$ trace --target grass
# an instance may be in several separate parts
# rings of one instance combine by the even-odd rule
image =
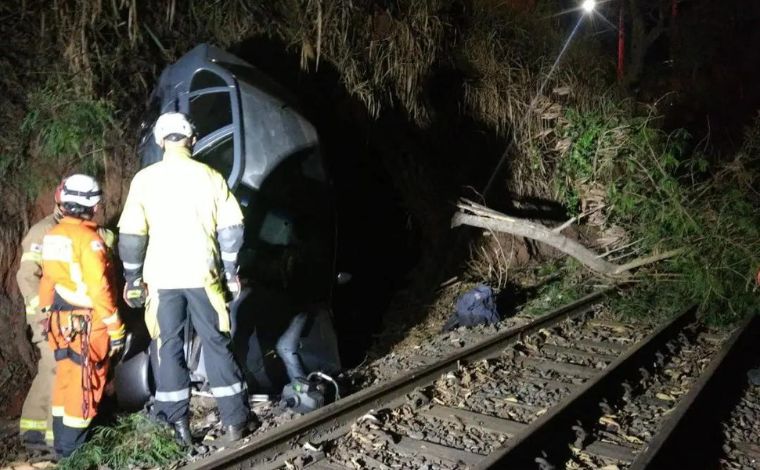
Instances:
[[[98,468],[124,469],[129,468],[162,468],[176,462],[184,456],[184,452],[174,439],[169,428],[151,421],[141,412],[120,417],[114,426],[95,428],[90,440],[68,458],[62,460],[57,467],[62,470],[82,470]]]
[[[558,260],[551,261],[537,267],[533,275],[538,279],[537,286],[533,295],[520,309],[521,313],[534,316],[542,315],[577,300],[591,291],[591,287],[588,282],[590,278],[578,262],[571,258],[566,258]]]

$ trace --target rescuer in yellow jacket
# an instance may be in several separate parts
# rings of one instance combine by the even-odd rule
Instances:
[[[125,330],[117,310],[112,282],[112,270],[105,242],[98,233],[98,227],[92,220],[101,198],[101,190],[96,181],[89,176],[77,174],[66,179],[60,192],[61,210],[64,216],[42,239],[42,276],[40,280],[39,299],[42,312],[49,314],[48,329],[48,340],[57,364],[51,403],[54,433],[54,448],[59,455],[68,456],[85,441],[90,424],[96,415],[105,388],[110,356],[121,350],[124,345]]]
[[[154,139],[164,151],[163,160],[139,171],[133,179],[119,223],[119,252],[123,263],[126,282],[124,300],[133,308],[146,305],[145,321],[152,337],[158,339],[159,365],[156,375],[155,415],[173,425],[178,440],[189,445],[191,441],[188,418],[190,393],[190,380],[184,357],[184,326],[187,317],[200,337],[212,394],[216,399],[228,440],[236,440],[242,437],[249,418],[248,396],[244,380],[230,350],[230,321],[224,294],[224,285],[234,296],[240,292],[237,277],[237,255],[243,240],[242,212],[221,174],[192,158],[191,149],[195,142],[194,129],[185,116],[179,113],[167,113],[160,116],[154,127]],[[224,280],[220,274],[219,264],[223,266]]]
[[[60,196],[66,180],[64,177],[56,189],[54,199],[55,205],[53,213],[42,219],[32,226],[22,241],[22,256],[16,276],[18,286],[24,300],[26,317],[32,331],[32,342],[38,350],[40,355],[37,372],[25,399],[19,424],[21,438],[25,445],[33,447],[41,445],[53,446],[53,429],[50,402],[55,373],[55,360],[44,331],[47,323],[47,315],[40,312],[39,293],[40,279],[42,275],[42,250],[43,238],[63,217]],[[98,231],[109,249],[113,246],[114,236],[110,230],[100,227]]]

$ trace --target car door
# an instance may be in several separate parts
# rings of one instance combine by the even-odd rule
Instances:
[[[239,93],[234,77],[221,67],[215,67],[213,63],[208,63],[205,67],[195,71],[189,85],[187,93],[179,94],[179,109],[188,115],[195,126],[197,139],[194,149],[194,158],[219,171],[226,179],[231,189],[236,187],[245,168],[244,156],[244,143],[240,110]]]

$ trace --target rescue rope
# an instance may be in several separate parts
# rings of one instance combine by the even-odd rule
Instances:
[[[90,323],[89,318],[85,318],[82,330],[81,344],[82,358],[81,377],[83,394],[82,409],[83,418],[85,419],[89,418],[91,393],[92,393],[92,384],[90,380],[91,364],[89,356],[89,343]]]
[[[51,331],[47,334],[52,334],[55,345],[55,349],[54,353],[58,361],[59,357],[69,359],[76,363],[75,358],[69,355],[60,355],[56,351],[67,350],[76,355],[71,346],[77,335],[80,334],[80,352],[79,356],[80,376],[80,382],[83,397],[81,407],[83,419],[87,419],[92,409],[92,393],[93,385],[91,379],[93,365],[89,355],[91,318],[89,314],[78,315],[72,311],[68,311],[68,322],[67,329],[63,327],[61,321],[61,310],[54,311],[57,327],[58,336]],[[52,314],[48,321],[48,330],[51,330],[50,325],[52,322]],[[59,342],[59,338],[64,341],[63,347]]]

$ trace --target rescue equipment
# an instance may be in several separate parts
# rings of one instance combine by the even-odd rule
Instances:
[[[328,375],[321,372],[312,372],[306,378],[300,377],[295,379],[284,387],[281,400],[288,407],[292,408],[299,413],[308,413],[331,403],[340,398],[339,387],[333,378]]]

